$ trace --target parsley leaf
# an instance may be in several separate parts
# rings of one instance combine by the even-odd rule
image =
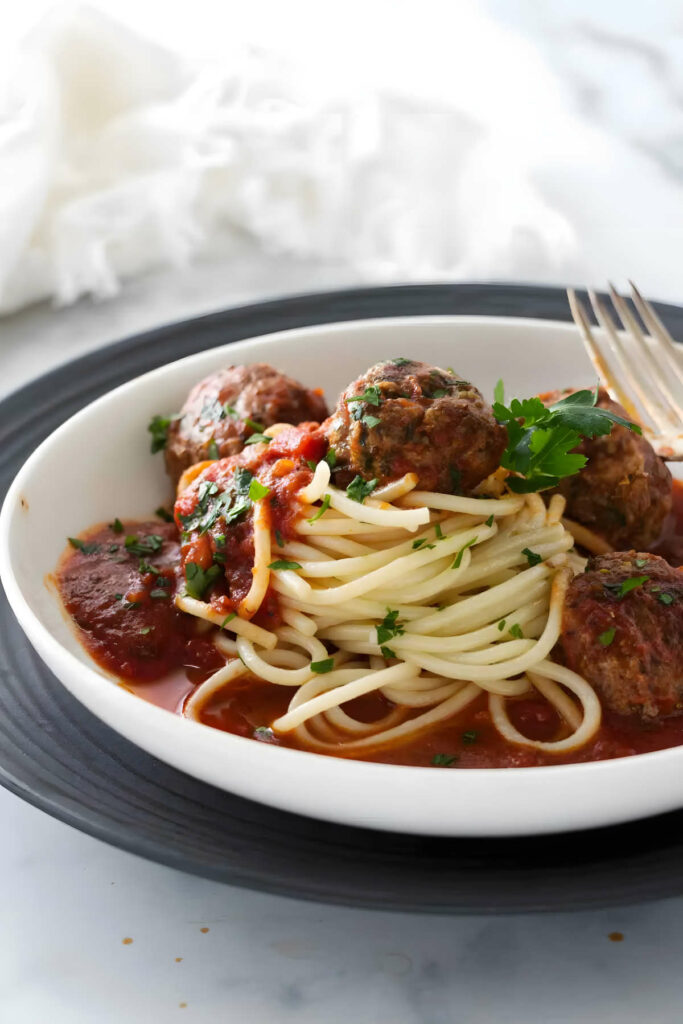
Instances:
[[[380,390],[378,385],[369,385],[361,395],[346,399],[346,403],[364,402],[374,407],[380,406],[382,399]]]
[[[201,599],[208,588],[215,580],[221,576],[223,571],[219,565],[212,565],[209,569],[205,571],[196,563],[192,562],[185,563],[185,577],[187,594],[196,599]]]
[[[468,745],[472,745],[477,741],[478,737],[478,732],[475,730],[466,730],[462,735],[462,740],[463,744]]]
[[[252,445],[258,443],[262,443],[269,444],[272,439],[268,436],[262,433],[256,432],[249,436],[244,443],[245,446]]]
[[[523,639],[524,635],[522,629],[519,624],[515,623],[509,629],[509,634],[513,637],[517,639]]]
[[[311,662],[310,669],[317,674],[325,674],[331,672],[334,666],[334,657],[330,657],[316,662]]]
[[[159,535],[151,534],[144,537],[129,535],[125,537],[125,547],[128,552],[134,555],[143,556],[156,553],[160,550],[163,544],[163,537]]]
[[[615,637],[616,629],[613,627],[606,630],[599,635],[598,638],[599,643],[604,647],[607,647],[611,645]]]
[[[336,452],[333,448],[329,448],[324,458],[327,463],[331,469],[336,467],[337,462],[337,457]]]
[[[607,583],[603,584],[605,588],[615,593],[618,600],[620,600],[633,590],[642,586],[650,578],[647,576],[641,576],[637,577],[631,577],[626,579],[620,583]]]
[[[69,537],[68,540],[71,546],[76,549],[87,555],[97,553],[100,549],[100,545],[95,543],[87,543],[78,538]]]
[[[116,533],[122,533],[124,529],[123,525],[120,519],[117,517],[109,526],[112,531]]]
[[[245,418],[244,423],[256,432],[261,433],[265,429],[264,424],[258,422],[249,418]]]
[[[173,522],[173,516],[162,506],[161,506],[155,510],[155,515],[159,518],[166,522]]]
[[[236,612],[230,612],[220,624],[220,628],[223,629],[233,620],[236,618]]]
[[[257,501],[267,496],[270,492],[270,488],[262,484],[255,478],[253,478],[250,483],[248,494],[249,499],[252,501]]]
[[[403,357],[398,357],[389,361],[393,364],[400,367],[409,365],[414,361]]]
[[[154,454],[166,448],[168,430],[172,422],[180,418],[180,414],[172,414],[167,416],[163,416],[157,415],[153,416],[147,428],[152,437],[150,447],[151,454]]]
[[[391,659],[395,659],[397,656],[394,651],[390,648],[386,646],[382,646],[380,649],[383,657],[387,660]]]
[[[357,502],[362,504],[367,496],[377,487],[378,480],[374,479],[367,482],[357,474],[346,489],[348,497]]]
[[[471,547],[477,542],[478,538],[477,535],[469,541],[458,551],[454,560],[452,564],[451,568],[458,569],[461,565],[464,554],[467,549]]]
[[[387,609],[387,613],[381,624],[376,627],[377,644],[381,646],[397,636],[403,635],[405,631],[403,623],[398,621],[399,610],[395,610]]]
[[[207,452],[209,459],[216,461],[220,458],[219,448],[214,438],[212,438],[208,445]]]
[[[380,424],[381,421],[378,417],[368,414],[362,416],[361,422],[362,422],[370,428],[373,428]]]
[[[444,767],[449,767],[458,760],[458,755],[451,755],[444,753],[438,753],[433,756],[431,763],[433,766]]]
[[[329,507],[331,498],[330,494],[324,494],[321,504],[313,516],[306,521],[311,524],[315,522],[322,517]],[[282,546],[279,541],[277,542]]]
[[[674,595],[667,593],[663,592],[658,594],[658,599],[662,604],[667,605],[671,605],[674,601]]]
[[[550,406],[545,406],[539,397],[521,400],[515,399],[505,406],[502,381],[496,387],[493,410],[498,422],[505,425],[508,433],[508,444],[501,459],[501,466],[520,476],[509,477],[508,484],[512,491],[518,493],[531,493],[556,486],[563,477],[576,475],[586,463],[586,457],[574,451],[583,437],[593,437],[609,434],[615,422],[639,434],[642,428],[608,409],[597,408],[598,390],[582,390],[569,395]]]
[[[268,569],[279,570],[294,570],[303,568],[298,562],[281,559],[277,559],[268,565]]]
[[[529,566],[532,567],[538,564],[543,561],[543,557],[539,554],[530,550],[527,546],[527,548],[522,549],[522,554],[526,556]]]
[[[486,521],[485,520],[485,524],[488,528],[492,526],[494,521],[494,516],[492,513]]]

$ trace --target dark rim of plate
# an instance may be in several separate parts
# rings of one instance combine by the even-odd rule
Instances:
[[[494,840],[426,838],[332,825],[283,812],[229,794],[198,781],[146,754],[99,721],[67,692],[34,653],[1,594],[0,599],[0,784],[58,819],[117,847],[190,873],[266,892],[351,906],[408,911],[487,913],[580,909],[641,901],[683,893],[683,811],[621,826],[552,836]],[[514,316],[553,320],[569,320],[565,291],[556,288],[494,284],[392,286],[295,296],[219,312],[145,332],[87,354],[36,379],[0,402],[0,497],[29,453],[64,420],[103,393],[161,364],[212,347],[284,329],[364,318],[434,315]],[[683,309],[658,304],[658,311],[677,339],[683,339]]]

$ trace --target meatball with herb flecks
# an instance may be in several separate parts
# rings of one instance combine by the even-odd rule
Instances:
[[[335,481],[343,487],[356,475],[383,484],[410,472],[418,475],[418,489],[466,495],[498,468],[507,440],[506,430],[497,423],[490,407],[476,388],[453,371],[440,369],[422,362],[400,358],[376,364],[345,390],[324,429],[334,455]]]
[[[321,389],[311,390],[267,364],[255,364],[247,366],[231,366],[213,373],[198,383],[191,391],[178,417],[169,426],[165,449],[166,467],[175,483],[187,467],[206,460],[229,457],[241,451],[250,438],[264,429],[277,423],[322,422],[328,415]]]
[[[683,571],[675,569],[659,556],[632,551],[611,553],[590,559],[585,572],[575,577],[569,587],[565,602],[560,643],[567,666],[586,678],[595,688],[606,708],[623,715],[637,716],[649,722],[683,713]]]
[[[566,515],[599,534],[615,549],[648,548],[657,538],[672,504],[672,479],[668,468],[646,439],[616,423],[609,434],[583,440],[575,451],[588,457],[587,465],[580,472],[561,481],[558,490],[567,500]],[[597,405],[629,418],[625,410],[610,398],[605,389],[600,389]],[[544,404],[550,404],[569,392],[543,396]]]

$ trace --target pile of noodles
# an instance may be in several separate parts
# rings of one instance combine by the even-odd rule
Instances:
[[[225,657],[225,665],[198,687],[185,704],[185,715],[196,720],[214,695],[246,672],[292,693],[287,712],[269,724],[276,735],[293,735],[298,745],[323,752],[363,752],[404,741],[448,719],[486,693],[492,722],[506,741],[560,754],[582,746],[594,736],[601,722],[601,705],[588,681],[549,658],[560,634],[564,595],[572,575],[582,564],[573,550],[574,539],[561,520],[565,499],[554,495],[547,508],[540,496],[507,493],[499,479],[497,497],[464,497],[417,490],[414,473],[378,490],[360,504],[331,484],[328,463],[320,462],[309,485],[299,492],[300,514],[295,526],[298,538],[277,546],[271,536],[267,499],[254,503],[254,581],[239,616],[229,621],[209,604],[186,596],[176,598],[179,609],[218,626],[214,644]],[[547,743],[526,738],[515,728],[508,714],[509,700],[531,693],[543,695],[563,722],[562,738]],[[389,701],[386,717],[370,723],[354,719],[347,704],[374,691]],[[271,632],[249,622],[271,585],[279,597],[283,624]],[[269,569],[274,558],[296,562],[297,569]]]

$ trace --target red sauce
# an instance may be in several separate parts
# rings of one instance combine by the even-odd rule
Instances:
[[[67,552],[55,574],[65,606],[79,627],[83,643],[96,661],[121,679],[126,687],[143,698],[177,713],[194,688],[224,662],[209,639],[198,632],[198,621],[178,612],[171,601],[182,575],[181,556],[175,525],[157,522],[125,523],[119,533],[111,527],[98,527],[80,536],[85,548]],[[582,749],[560,756],[506,743],[492,724],[484,694],[460,714],[439,727],[396,746],[352,755],[362,760],[421,766],[439,763],[446,769],[524,767],[604,760],[683,745],[683,715],[652,725],[605,711],[597,736]],[[196,513],[201,485],[207,481],[229,490],[237,467],[247,468],[270,490],[271,526],[285,538],[293,535],[293,493],[310,481],[313,473],[306,460],[317,461],[324,452],[321,439],[312,428],[286,430],[265,449],[251,450],[208,467],[176,504],[176,519]],[[202,711],[202,722],[224,731],[286,746],[296,746],[291,739],[257,731],[285,712],[291,695],[290,689],[243,677],[215,696]],[[222,547],[215,541],[219,529],[192,530],[182,546],[183,564],[194,559],[207,569],[216,551],[226,550],[231,579],[229,588],[222,578],[211,587],[210,602],[222,610],[230,611],[247,591],[253,559],[253,531],[250,512]],[[561,736],[562,722],[544,701],[526,697],[508,703],[510,717],[519,730],[531,738],[548,742]],[[674,482],[674,509],[654,550],[675,564],[683,564],[683,482]],[[382,696],[371,695],[350,705],[348,711],[367,722],[384,716],[392,707]],[[261,616],[272,620],[278,612],[273,598]],[[233,576],[234,565],[243,568]],[[350,756],[339,750],[335,756]]]

